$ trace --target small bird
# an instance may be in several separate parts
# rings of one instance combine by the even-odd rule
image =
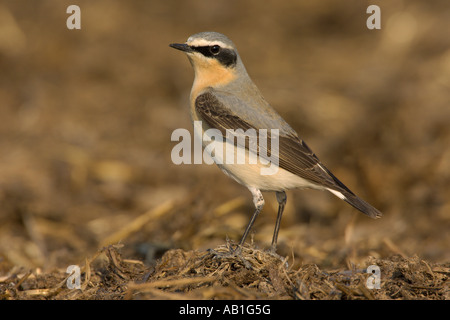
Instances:
[[[277,155],[276,162],[278,166],[274,174],[261,174],[261,167],[267,167],[268,163],[242,163],[215,161],[222,171],[249,189],[252,194],[255,210],[238,245],[239,249],[244,243],[247,236],[264,205],[264,199],[261,191],[275,191],[279,207],[271,246],[271,250],[275,252],[282,215],[287,199],[285,190],[297,188],[309,188],[328,191],[345,201],[371,218],[381,218],[381,212],[357,196],[330,172],[308,146],[275,110],[265,100],[256,86],[250,78],[239,55],[236,47],[230,39],[221,33],[213,32],[202,32],[190,36],[184,44],[172,43],[170,47],[183,51],[187,56],[196,73],[190,95],[190,113],[192,122],[201,121],[200,132],[194,132],[202,137],[205,131],[212,128],[224,133],[252,129],[259,133],[261,128],[269,131],[277,128],[278,151],[270,153],[272,144],[268,143],[265,151],[272,155]],[[231,143],[235,149],[245,148],[247,161],[252,153],[262,154],[262,148],[251,148],[247,145],[239,145],[224,137],[223,146]]]

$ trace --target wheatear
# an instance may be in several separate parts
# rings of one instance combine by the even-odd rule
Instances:
[[[254,222],[264,205],[264,201],[261,191],[275,191],[279,207],[272,242],[272,251],[276,250],[277,240],[282,214],[287,200],[285,190],[296,188],[310,188],[329,191],[336,196],[350,204],[371,218],[380,218],[382,213],[354,194],[325,167],[307,145],[271,106],[266,101],[250,78],[232,41],[222,34],[214,32],[202,32],[189,37],[185,44],[170,44],[171,47],[185,52],[194,69],[195,77],[190,96],[191,114],[192,121],[202,121],[201,132],[196,132],[202,136],[206,129],[215,128],[224,133],[229,130],[266,129],[278,129],[278,169],[274,175],[262,175],[260,169],[265,164],[242,164],[221,162],[218,166],[228,175],[249,189],[253,196],[253,201],[256,209],[238,245],[243,244]],[[223,144],[231,143],[224,138]],[[248,154],[252,149],[245,146]],[[270,154],[270,144],[267,149]],[[237,148],[242,146],[233,145]]]

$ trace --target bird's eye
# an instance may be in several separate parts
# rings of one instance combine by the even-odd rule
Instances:
[[[219,47],[221,46],[215,45],[214,45],[209,48],[209,49],[211,53],[211,54],[216,55],[219,53],[221,48]]]

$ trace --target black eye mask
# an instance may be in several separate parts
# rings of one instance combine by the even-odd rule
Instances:
[[[235,66],[237,59],[237,55],[233,50],[225,48],[221,48],[220,46],[215,45],[211,46],[191,46],[192,50],[200,53],[206,57],[216,59],[222,64],[227,67],[231,67]]]

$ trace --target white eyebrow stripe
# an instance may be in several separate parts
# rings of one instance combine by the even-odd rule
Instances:
[[[188,38],[188,39],[186,42],[187,45],[194,47],[209,46],[218,45],[223,48],[233,49],[233,48],[220,41],[214,40],[216,41],[209,41],[205,39],[194,39]]]

